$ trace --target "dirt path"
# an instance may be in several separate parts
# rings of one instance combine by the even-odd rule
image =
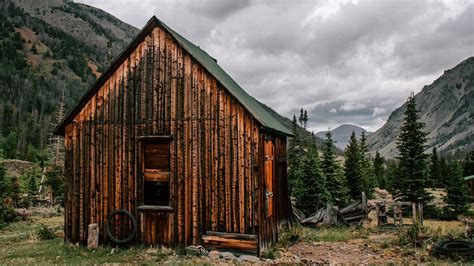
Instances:
[[[276,262],[297,262],[299,261],[305,264],[307,263],[328,264],[371,264],[409,262],[417,261],[416,257],[404,256],[388,251],[390,250],[375,249],[367,244],[348,242],[315,242],[311,243],[307,242],[303,242],[295,244],[295,245],[280,253],[281,257]]]

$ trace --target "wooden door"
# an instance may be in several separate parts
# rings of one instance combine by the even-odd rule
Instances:
[[[269,217],[273,215],[273,192],[274,158],[274,145],[272,139],[266,139],[264,147],[265,157],[264,171],[265,185],[265,194],[266,202],[267,216]]]

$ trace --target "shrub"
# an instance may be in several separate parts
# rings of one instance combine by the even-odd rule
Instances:
[[[426,229],[418,224],[413,224],[408,227],[404,228],[401,228],[399,232],[399,237],[398,241],[401,246],[407,245],[411,245],[415,247],[423,246],[422,245],[426,235]]]
[[[41,240],[48,240],[56,238],[56,235],[53,229],[49,228],[46,226],[42,224],[39,229],[37,233],[38,238]]]
[[[5,227],[7,225],[18,220],[18,216],[15,211],[14,209],[9,206],[5,205],[7,204],[0,203],[0,229]]]

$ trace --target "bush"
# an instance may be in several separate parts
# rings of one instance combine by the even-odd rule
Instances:
[[[399,237],[398,241],[401,246],[407,245],[411,245],[415,247],[418,247],[422,245],[425,238],[426,233],[426,229],[418,224],[414,224],[406,228],[401,228],[399,232]]]
[[[423,210],[423,215],[424,219],[431,219],[449,221],[458,219],[456,218],[458,217],[451,212],[450,212],[445,209],[437,207],[434,205],[425,205],[424,209]]]
[[[56,238],[56,235],[53,229],[49,228],[46,226],[42,224],[41,226],[40,224],[40,229],[38,230],[37,235],[40,240],[48,240]]]
[[[3,228],[9,224],[18,220],[18,216],[13,208],[10,207],[5,204],[1,203],[0,204],[0,229]]]

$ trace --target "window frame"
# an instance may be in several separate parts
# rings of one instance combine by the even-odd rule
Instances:
[[[141,200],[141,204],[138,207],[139,211],[172,211],[171,194],[171,189],[170,185],[171,177],[171,148],[172,136],[168,135],[152,135],[150,136],[139,136],[138,139],[140,143],[141,174],[142,178],[141,182],[142,192],[140,196]],[[166,143],[168,146],[168,171],[164,171],[157,169],[147,168],[145,167],[146,155],[146,145],[152,143],[161,144]],[[148,204],[145,201],[145,182],[167,182],[168,193],[167,204]]]

